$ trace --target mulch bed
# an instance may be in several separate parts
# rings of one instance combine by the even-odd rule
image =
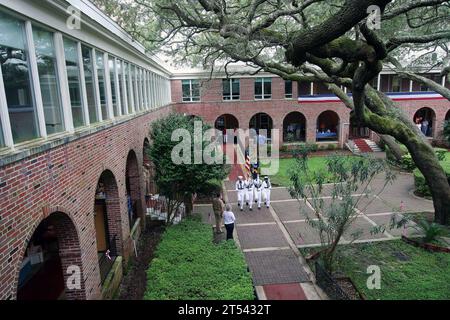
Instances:
[[[334,278],[334,279],[341,288],[348,296],[351,300],[365,300],[364,296],[357,290],[354,284],[350,279],[351,278],[344,277],[340,278]]]
[[[121,300],[142,300],[146,291],[147,281],[146,272],[154,256],[154,252],[158,245],[165,228],[163,225],[152,225],[147,227],[145,231],[141,235],[138,246],[138,255],[137,259],[133,254],[133,261],[122,281],[119,289],[119,293],[116,299]]]

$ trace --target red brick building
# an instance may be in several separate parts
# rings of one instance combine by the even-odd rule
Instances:
[[[322,86],[315,84],[294,84],[268,74],[227,78],[224,74],[216,73],[209,82],[206,71],[174,71],[155,57],[149,57],[141,46],[87,0],[80,0],[73,9],[68,1],[54,0],[39,1],[15,0],[0,0],[0,25],[3,31],[0,37],[0,299],[92,299],[111,298],[121,278],[122,270],[133,253],[133,241],[137,240],[144,224],[145,200],[150,176],[144,165],[143,146],[150,143],[148,133],[151,122],[172,112],[197,115],[220,129],[229,128],[281,129],[284,144],[304,141],[324,145],[333,144],[343,147],[351,137],[373,137],[368,130],[351,126],[349,110]],[[450,102],[417,84],[401,80],[384,71],[375,85],[391,95],[412,120],[420,117],[427,120],[426,133],[433,139],[439,139],[444,121],[449,118]],[[80,27],[72,26],[74,16],[79,17]]]

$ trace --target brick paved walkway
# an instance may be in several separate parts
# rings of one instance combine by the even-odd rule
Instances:
[[[308,205],[291,198],[287,190],[281,187],[273,189],[271,208],[254,209],[252,212],[246,209],[242,213],[237,206],[237,196],[234,190],[235,177],[242,173],[240,166],[235,165],[229,180],[224,182],[227,190],[226,200],[233,205],[233,210],[237,219],[235,231],[237,241],[243,252],[252,275],[255,287],[260,299],[278,299],[301,300],[322,299],[326,298],[322,291],[314,285],[314,276],[303,258],[300,254],[298,248],[318,246],[320,241],[316,233],[305,220],[307,216],[312,217],[312,211]],[[375,226],[380,224],[387,225],[392,215],[401,212],[422,212],[433,211],[432,202],[414,197],[411,192],[414,184],[413,176],[405,174],[399,174],[393,185],[389,185],[383,192],[379,193],[382,187],[383,181],[381,177],[376,179],[372,184],[372,194],[378,194],[369,198],[362,198],[358,207],[360,215],[352,227],[344,236],[342,243],[348,242],[351,233],[360,229],[363,233],[358,242],[382,241],[395,239],[401,236],[403,230],[389,230],[383,234],[371,234],[370,230]],[[214,223],[211,217],[212,209],[209,205],[196,206],[196,212],[201,213],[206,223]],[[325,203],[331,200],[324,198]]]

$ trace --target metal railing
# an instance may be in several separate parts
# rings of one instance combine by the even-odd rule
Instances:
[[[347,293],[343,291],[339,285],[330,275],[317,260],[315,263],[315,274],[317,283],[325,292],[331,299],[336,300],[351,300]]]

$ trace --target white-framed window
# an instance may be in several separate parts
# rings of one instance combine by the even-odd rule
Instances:
[[[89,120],[91,124],[95,123],[99,121],[99,116],[97,111],[95,89],[94,72],[94,62],[92,49],[82,44],[82,56],[84,65],[83,66],[84,70],[86,90],[88,105]]]
[[[119,115],[118,96],[120,93],[115,91],[117,91],[116,82],[116,76],[115,61],[115,57],[109,55],[108,60],[110,77],[111,97],[112,104],[114,117],[118,117]]]
[[[64,131],[64,125],[61,99],[60,94],[60,85],[58,81],[56,56],[55,51],[55,46],[53,40],[53,33],[47,31],[33,25],[33,36],[39,77],[39,81],[42,99],[44,113],[46,132],[50,135]]]
[[[272,79],[270,78],[256,78],[255,81],[255,99],[258,100],[268,100],[272,98]]]
[[[117,65],[118,81],[118,85],[120,93],[121,105],[121,114],[126,116],[127,112],[127,97],[125,81],[126,77],[124,77],[124,62],[120,60],[117,60]]]
[[[240,98],[240,79],[224,79],[222,80],[223,90],[223,100],[239,100]]]
[[[193,79],[195,80],[182,80],[182,84],[183,102],[196,102],[200,101],[200,84],[199,80]]]
[[[30,66],[30,58],[28,54],[28,48],[26,39],[24,22],[0,11],[0,27],[2,31],[0,34],[0,51],[3,88],[6,100],[7,108],[7,112],[2,113],[8,115],[10,123],[13,142],[18,143],[34,139],[39,137],[39,126],[36,105],[32,92],[32,84]]]
[[[285,99],[292,99],[293,97],[293,84],[292,80],[285,80]]]
[[[82,89],[80,70],[78,51],[78,47],[77,42],[71,40],[63,37],[64,52],[65,58],[65,65],[67,74],[67,78],[69,91],[73,124],[75,128],[80,127],[85,125],[84,119],[85,119],[83,104]]]
[[[96,61],[97,77],[99,92],[98,92],[100,100],[100,104],[102,116],[102,120],[104,120],[108,119],[107,105],[107,101],[105,77],[105,69],[104,52],[102,52],[98,50],[96,50]]]

